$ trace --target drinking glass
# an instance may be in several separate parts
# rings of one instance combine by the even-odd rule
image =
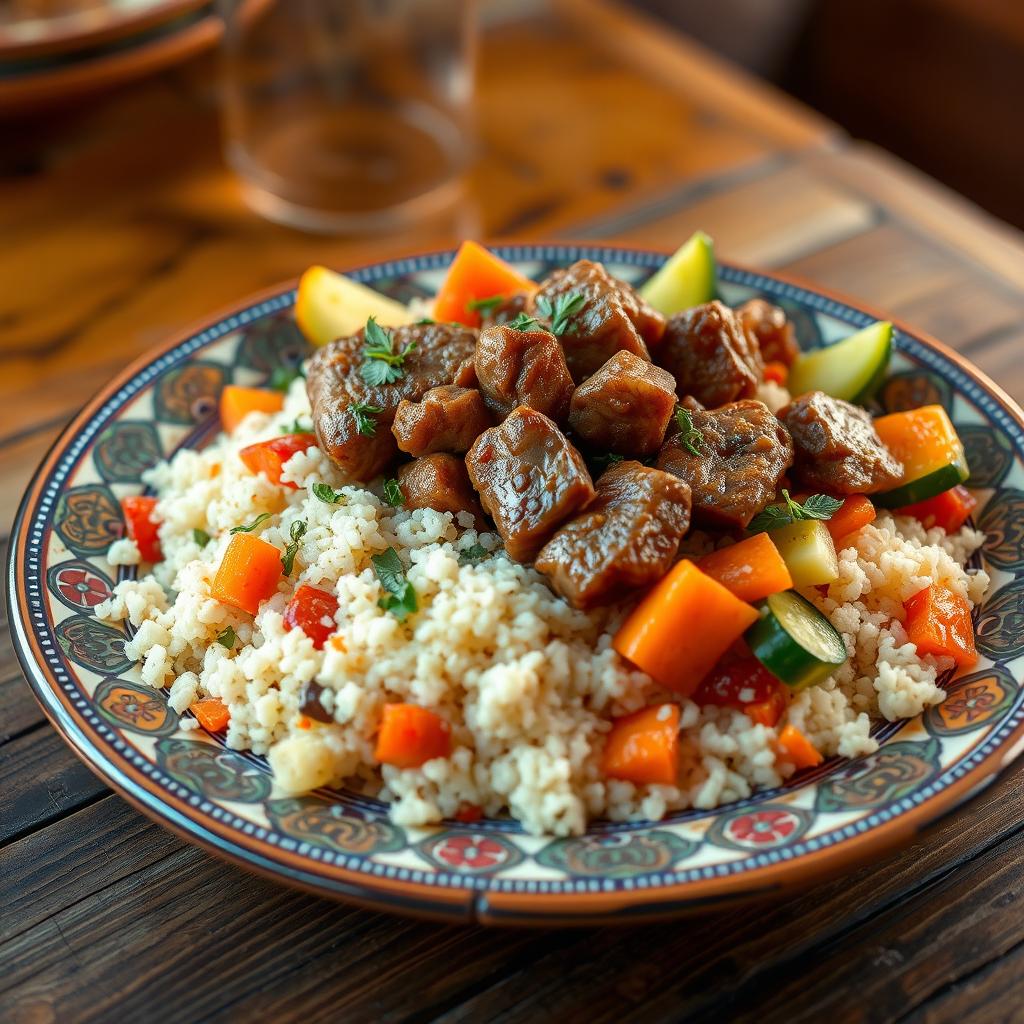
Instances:
[[[226,160],[241,178],[246,201],[266,218],[310,231],[357,232],[397,227],[434,213],[457,199],[469,155],[469,124],[475,59],[476,9],[474,0],[217,0],[224,19],[223,113]]]

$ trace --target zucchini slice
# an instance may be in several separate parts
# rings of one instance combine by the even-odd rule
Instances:
[[[654,308],[666,316],[709,302],[714,298],[716,290],[716,268],[712,238],[699,231],[694,233],[640,289],[640,295]]]
[[[833,397],[862,404],[880,385],[886,374],[892,352],[892,323],[882,321],[875,323],[836,343],[801,354],[791,368],[787,387],[794,396],[818,389]]]
[[[768,596],[762,607],[762,617],[744,633],[752,652],[765,667],[789,687],[799,689],[822,682],[847,661],[847,651],[842,637],[823,614],[804,598],[791,590]]]
[[[838,559],[834,542],[825,522],[818,520],[799,520],[788,525],[770,531],[769,535],[782,557],[790,573],[793,587],[800,588],[831,583],[838,578]]]

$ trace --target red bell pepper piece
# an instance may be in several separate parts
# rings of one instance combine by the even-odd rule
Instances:
[[[284,464],[296,453],[305,451],[316,443],[316,435],[309,433],[286,435],[245,447],[238,454],[248,469],[255,474],[263,472],[271,483],[295,489],[299,486],[293,482],[282,482],[281,477]]]
[[[977,499],[962,485],[957,485],[950,489],[924,501],[898,509],[898,514],[914,516],[927,528],[940,527],[948,533],[953,533],[961,528],[977,505]]]
[[[788,380],[789,372],[789,368],[784,362],[778,361],[770,361],[765,364],[763,374],[763,379],[767,382],[773,382],[785,387]]]
[[[161,561],[163,556],[158,535],[159,523],[152,518],[158,498],[151,496],[125,496],[120,502],[128,536],[136,545],[144,562],[153,563]]]
[[[744,657],[724,663],[720,662],[701,682],[693,697],[694,702],[701,705],[708,704],[741,708],[747,705],[768,701],[781,684],[777,678],[765,668],[761,662],[753,657]]]
[[[323,649],[325,642],[335,630],[334,616],[338,608],[337,599],[331,593],[303,583],[296,589],[285,611],[284,622],[286,629],[298,628],[310,638],[317,649]]]
[[[825,523],[828,530],[834,541],[839,541],[876,519],[876,511],[873,504],[868,497],[861,495],[850,495],[843,499],[843,504]]]
[[[952,657],[960,668],[970,668],[978,661],[970,609],[965,598],[941,583],[934,583],[907,600],[904,604],[906,616],[905,627],[910,640],[922,655],[928,654]]]

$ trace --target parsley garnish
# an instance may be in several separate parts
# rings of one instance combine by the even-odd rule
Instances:
[[[680,431],[680,443],[693,455],[700,456],[699,446],[704,440],[702,432],[694,427],[692,416],[689,410],[679,406],[675,416],[677,425]]]
[[[556,335],[560,335],[568,333],[569,320],[586,304],[586,296],[579,292],[568,292],[556,297],[553,303],[546,296],[542,296],[536,300],[536,306],[539,312],[551,322],[551,332]]]
[[[299,548],[301,539],[308,529],[305,521],[298,520],[293,522],[290,531],[290,540],[281,558],[284,575],[289,576],[293,570],[295,558]]]
[[[520,331],[532,331],[540,329],[542,325],[537,318],[529,316],[524,312],[519,312],[515,318],[507,323],[506,326],[512,329]]]
[[[376,423],[373,417],[384,410],[380,407],[358,402],[350,405],[350,411],[356,422],[356,428],[359,433],[365,436],[374,436],[376,432]]]
[[[192,536],[195,543],[201,547],[204,547],[211,542],[211,536],[205,531],[195,527],[192,531]]]
[[[344,503],[345,499],[343,492],[334,490],[331,486],[323,482],[317,482],[312,485],[311,490],[315,497],[327,504],[340,504]]]
[[[385,481],[383,485],[383,491],[385,499],[392,507],[399,507],[403,505],[405,501],[404,496],[397,479],[392,478]]]
[[[476,311],[485,316],[490,314],[500,305],[504,302],[506,297],[502,295],[495,295],[490,297],[475,299],[468,302],[466,308],[468,312]]]
[[[408,615],[418,610],[418,605],[415,591],[411,583],[406,579],[404,567],[399,556],[393,547],[389,547],[384,553],[371,556],[371,561],[380,584],[388,594],[378,600],[378,606],[393,613],[400,622],[404,622]]]
[[[460,552],[458,560],[460,565],[474,565],[491,554],[483,546],[478,543],[474,544]]]
[[[399,352],[394,351],[392,333],[377,324],[375,317],[371,316],[367,321],[365,329],[365,346],[363,352],[364,360],[360,368],[360,376],[368,385],[377,386],[393,383],[404,375],[403,364],[405,359],[416,347],[416,340],[411,341]]]
[[[282,391],[288,391],[293,381],[304,376],[301,366],[277,366],[274,369],[269,380],[269,386],[274,389]]]
[[[313,425],[307,426],[302,425],[300,417],[297,417],[293,423],[283,425],[282,428],[287,435],[298,434],[308,434],[313,433]]]
[[[247,525],[241,525],[234,527],[229,531],[232,535],[242,533],[251,533],[264,522],[268,519],[272,517],[272,513],[267,512],[259,515],[253,522]]]
[[[748,526],[748,532],[755,533],[768,531],[789,525],[799,520],[829,520],[842,505],[842,501],[825,494],[816,494],[809,497],[802,504],[792,499],[788,491],[783,488],[782,493],[785,504],[768,506],[755,517]]]
[[[229,650],[233,648],[237,639],[236,634],[232,626],[228,626],[221,632],[217,635],[216,642]]]

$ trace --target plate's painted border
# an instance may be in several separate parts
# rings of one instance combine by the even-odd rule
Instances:
[[[75,418],[47,455],[16,517],[8,576],[12,631],[18,656],[43,709],[84,761],[141,809],[184,836],[272,877],[383,909],[519,923],[621,919],[669,914],[807,879],[810,875],[832,871],[910,836],[986,785],[1024,746],[1024,707],[1019,709],[974,750],[919,791],[847,826],[780,850],[759,853],[728,864],[652,875],[627,885],[596,882],[548,884],[425,873],[343,857],[317,863],[311,872],[308,860],[255,839],[251,822],[243,832],[219,810],[212,821],[197,821],[197,802],[154,787],[154,767],[126,746],[107,725],[88,722],[88,706],[63,668],[59,651],[42,612],[41,552],[45,549],[49,520],[63,485],[94,438],[125,403],[156,378],[209,343],[247,323],[293,305],[294,289],[275,289],[185,335],[130,365]],[[1024,455],[1024,415],[998,387],[944,346],[898,325],[898,347],[925,365],[938,370],[1006,431],[1018,453]],[[878,317],[860,307],[795,280],[722,264],[722,280],[786,298],[859,327]],[[506,259],[568,261],[582,257],[653,269],[665,260],[665,253],[609,245],[503,245],[495,248]],[[447,251],[376,264],[349,272],[363,282],[444,267],[454,254]]]

